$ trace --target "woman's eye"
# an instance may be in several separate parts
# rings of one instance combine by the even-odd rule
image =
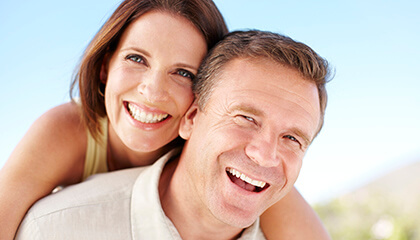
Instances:
[[[130,55],[125,58],[128,59],[134,62],[140,63],[144,62],[143,58],[141,56],[137,55]]]
[[[177,71],[178,76],[179,75],[186,78],[194,79],[195,76],[190,72],[186,70],[181,70],[183,69]]]

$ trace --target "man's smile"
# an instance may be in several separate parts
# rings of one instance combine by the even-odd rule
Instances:
[[[260,192],[268,188],[270,186],[266,182],[262,181],[255,180],[240,172],[232,168],[227,167],[226,171],[231,181],[235,184],[244,189],[248,191],[255,192]]]

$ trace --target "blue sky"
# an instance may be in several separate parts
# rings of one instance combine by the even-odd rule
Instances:
[[[268,0],[254,1],[216,0],[216,4],[222,12],[230,30],[247,29],[260,29],[282,33],[309,45],[330,62],[336,72],[334,80],[328,84],[329,101],[323,129],[305,156],[301,174],[296,185],[303,195],[312,203],[329,199],[349,191],[393,169],[420,159],[420,77],[418,73],[420,66],[420,32],[419,1],[388,1],[288,1]],[[49,108],[68,101],[68,91],[73,71],[85,47],[106,19],[118,5],[120,1],[102,0],[92,0],[54,1],[50,0],[30,1],[17,1],[5,0],[0,2],[0,134],[0,167],[4,164],[13,149],[25,133],[33,121]]]

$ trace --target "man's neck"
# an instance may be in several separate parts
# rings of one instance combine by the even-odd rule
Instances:
[[[196,193],[191,183],[191,180],[187,179],[187,175],[184,170],[182,164],[178,164],[179,159],[168,162],[163,170],[159,184],[159,195],[164,212],[174,225],[183,239],[235,239],[240,236],[242,229],[235,228],[223,223],[215,218],[205,206],[203,202],[195,201],[196,197],[194,196]]]

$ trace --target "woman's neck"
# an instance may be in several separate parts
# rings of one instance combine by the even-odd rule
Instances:
[[[182,146],[183,141],[177,138],[171,142],[160,148],[156,150],[148,152],[142,152],[134,151],[126,146],[113,131],[109,131],[108,141],[107,146],[107,157],[108,167],[109,171],[111,171],[128,168],[135,167],[150,165],[152,164],[162,156],[173,148],[178,146]]]

